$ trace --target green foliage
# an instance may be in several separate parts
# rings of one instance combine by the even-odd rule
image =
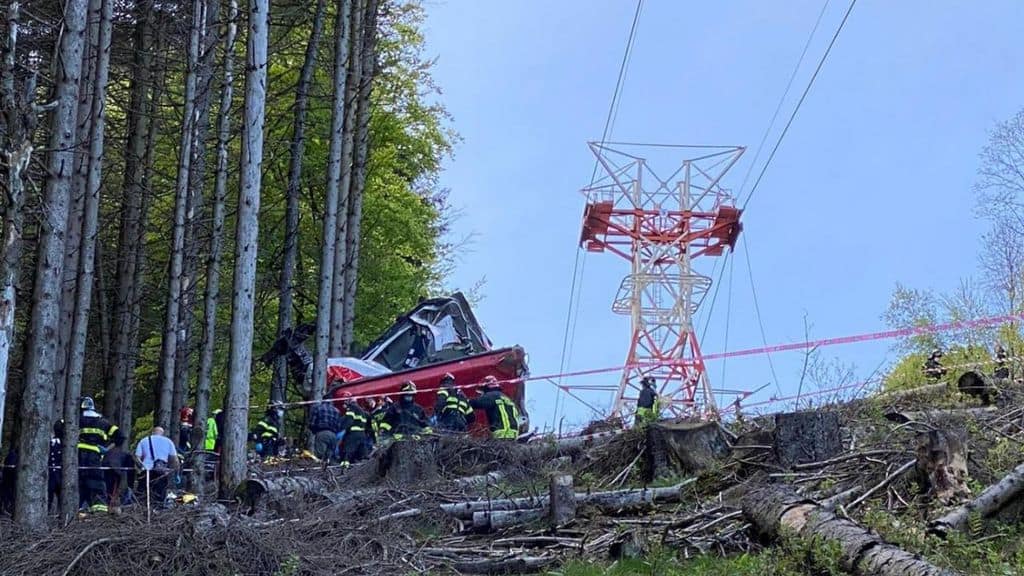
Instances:
[[[943,539],[927,535],[922,525],[910,520],[901,519],[885,511],[873,511],[865,515],[862,521],[865,525],[876,530],[886,540],[908,551],[920,554],[936,565],[950,568],[965,574],[1012,575],[1024,573],[1024,550],[1021,545],[1023,533],[1020,526],[989,526],[990,537],[979,537],[956,532]]]
[[[437,178],[457,139],[431,77],[432,62],[424,55],[423,10],[418,1],[388,0],[382,12],[379,73],[372,93],[367,181],[363,199],[360,271],[356,304],[355,341],[364,347],[418,300],[442,289],[442,274],[452,256],[445,239],[451,215]],[[310,32],[313,2],[275,11],[269,70],[254,333],[254,357],[264,352],[277,337],[280,263],[284,249],[286,194],[296,86]],[[144,416],[153,410],[162,341],[176,169],[180,134],[180,91],[184,70],[173,67],[168,73],[161,108],[160,134],[157,142],[147,238],[147,269],[144,283],[139,356],[134,397],[134,415]],[[296,324],[315,320],[331,117],[334,5],[329,2],[307,114],[301,193],[297,267],[294,282],[294,320]],[[237,166],[240,138],[231,138],[229,172],[215,357],[210,409],[221,406],[225,390],[234,249],[234,216],[238,193]],[[202,213],[199,218],[200,268],[192,305],[195,315],[192,344],[198,351],[203,311],[204,268],[215,160],[211,127]],[[234,128],[237,132],[243,97],[244,42],[236,43]],[[254,405],[267,400],[272,372],[259,363],[252,371],[251,394]],[[109,170],[108,197],[117,198],[117,170]],[[97,370],[85,387],[92,393],[103,388]],[[191,354],[190,379],[194,387],[199,354]],[[125,111],[114,102],[108,109],[113,117],[122,118]],[[116,245],[116,226],[105,227],[111,246]],[[119,205],[104,207],[112,221]],[[211,118],[215,124],[218,113],[215,94]],[[152,422],[139,418],[136,429]]]
[[[725,558],[712,555],[703,555],[690,559],[681,559],[675,551],[663,548],[657,549],[642,558],[626,559],[609,564],[586,561],[570,562],[558,570],[547,572],[552,576],[619,576],[636,575],[669,576],[796,576],[808,575],[827,576],[846,574],[840,566],[840,553],[837,546],[786,538],[776,546],[756,554],[742,554]]]
[[[883,391],[893,391],[911,389],[931,383],[922,371],[929,352],[920,352],[907,355],[893,366],[883,380]],[[992,360],[988,350],[980,347],[964,347],[956,346],[944,351],[942,362],[949,370],[943,381],[954,383],[961,375],[970,370],[986,369],[985,362]]]

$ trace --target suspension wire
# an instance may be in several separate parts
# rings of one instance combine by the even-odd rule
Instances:
[[[752,293],[756,316],[758,323],[762,340],[764,346],[767,347],[767,339],[756,290],[750,259],[749,249],[745,234],[740,236],[743,244],[745,259]],[[772,376],[777,393],[781,396],[781,390],[770,350],[766,355]]]
[[[702,349],[704,348],[706,335],[710,326],[712,311],[714,308],[718,293],[725,275],[725,263],[732,255],[731,250],[721,259],[722,265],[721,271],[717,269],[719,260],[716,260],[712,273],[713,283],[715,287],[710,304],[706,307],[707,313],[704,319],[704,325],[699,340]],[[713,280],[717,270],[718,276],[718,280]]]
[[[851,0],[849,6],[809,81],[773,148],[741,208],[745,210],[777,152],[782,142],[798,113],[828,57],[858,0]]]
[[[587,252],[582,250],[582,246],[577,245],[576,256],[574,266],[562,347],[559,373],[564,373],[567,365],[571,363],[574,347],[576,329],[578,321]],[[625,79],[631,58],[639,20],[643,5],[643,0],[637,1],[627,40],[601,137],[601,145],[607,142],[616,120]],[[560,413],[564,405],[564,390],[561,386],[561,378],[559,378],[555,407],[553,426],[557,426]],[[599,161],[595,159],[590,182],[590,188],[596,183]]]
[[[760,158],[763,148],[789,93],[795,79],[802,65],[808,50],[831,0],[825,0],[824,4],[804,45],[798,60],[791,74],[781,97],[759,143],[754,156],[748,167],[738,191],[737,197],[741,197],[755,166]]]

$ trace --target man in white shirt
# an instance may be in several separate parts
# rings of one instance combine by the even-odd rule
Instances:
[[[162,506],[166,497],[170,473],[178,467],[178,461],[176,448],[172,440],[164,435],[164,429],[159,427],[154,427],[150,435],[141,439],[135,450],[135,456],[141,463],[144,470],[151,471],[148,475],[150,484],[151,498],[158,506]],[[140,481],[145,482],[147,475],[143,475]]]

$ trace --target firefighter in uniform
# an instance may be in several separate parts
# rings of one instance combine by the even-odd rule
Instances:
[[[924,367],[924,372],[927,377],[932,380],[938,380],[945,376],[948,371],[941,365],[941,359],[943,355],[942,351],[939,349],[934,349],[929,357],[926,361]]]
[[[995,361],[996,369],[993,374],[996,379],[1008,379],[1010,375],[1009,367],[1007,365],[1007,361],[1008,357],[1006,352],[1002,345],[996,345]]]
[[[341,395],[344,401],[345,414],[342,420],[341,429],[342,438],[340,448],[342,465],[346,465],[363,460],[368,456],[369,450],[368,438],[372,437],[371,417],[366,411],[362,409],[352,397],[351,393],[346,392]]]
[[[473,421],[473,410],[468,399],[461,390],[455,388],[455,377],[447,372],[441,379],[441,388],[437,394],[434,410],[438,428],[443,431],[459,433],[468,431],[469,423]]]
[[[518,437],[519,419],[519,412],[515,403],[502,392],[496,378],[488,375],[484,380],[481,389],[481,395],[477,398],[470,400],[471,407],[475,409],[482,409],[486,414],[492,438],[514,440]]]
[[[653,377],[649,376],[645,376],[641,381],[641,390],[638,398],[635,423],[636,426],[642,426],[657,421],[660,417],[661,408],[659,399],[655,389],[655,381]]]
[[[411,381],[407,381],[401,385],[402,396],[398,402],[391,405],[383,421],[388,426],[395,440],[401,440],[407,437],[417,439],[421,433],[431,433],[424,410],[415,401],[416,385]]]
[[[276,403],[266,409],[264,417],[258,421],[255,428],[250,434],[251,438],[256,444],[256,451],[258,455],[264,458],[277,455],[277,446],[279,437],[280,423],[280,415],[279,411],[280,405]]]
[[[79,464],[80,505],[88,508],[88,512],[107,512],[108,508],[105,501],[106,488],[104,471],[99,469],[102,465],[102,458],[113,442],[113,435],[118,429],[95,410],[95,404],[92,398],[84,397],[81,402],[80,431],[79,441],[77,445]]]
[[[392,402],[389,397],[382,397],[372,401],[370,414],[375,437],[379,440],[391,436],[392,432],[391,424],[386,419],[390,409]]]

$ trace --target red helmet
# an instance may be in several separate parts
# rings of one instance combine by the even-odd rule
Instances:
[[[193,408],[187,406],[182,408],[181,409],[179,414],[181,423],[187,423],[192,424],[194,416],[194,412]]]

